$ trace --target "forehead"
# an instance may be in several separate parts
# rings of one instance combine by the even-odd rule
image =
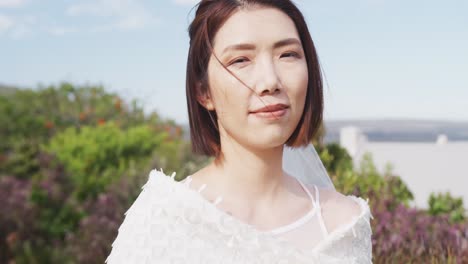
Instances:
[[[256,7],[250,8],[240,9],[231,16],[218,31],[214,39],[214,49],[219,51],[220,50],[227,46],[240,43],[250,43],[261,46],[264,45],[271,45],[280,40],[290,38],[295,38],[299,39],[298,33],[293,21],[290,17],[281,11],[275,8],[265,7]]]

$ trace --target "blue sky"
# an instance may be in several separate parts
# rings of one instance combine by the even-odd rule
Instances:
[[[325,95],[325,118],[329,120],[350,119],[414,118],[461,121],[468,121],[468,1],[462,0],[434,1],[370,0],[339,1],[335,0],[321,1],[300,0],[296,2],[304,13],[317,49],[326,78]],[[68,81],[78,84],[101,84],[127,98],[138,98],[148,110],[157,110],[161,115],[183,123],[187,122],[185,94],[185,66],[188,47],[187,27],[193,15],[189,10],[198,1],[184,0],[66,0],[62,1],[42,0],[0,0],[0,83],[28,87],[34,87]]]

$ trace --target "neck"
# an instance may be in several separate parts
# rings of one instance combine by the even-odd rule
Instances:
[[[222,137],[221,141],[222,157],[222,161],[216,161],[212,164],[216,177],[216,188],[224,194],[251,203],[256,201],[261,202],[271,201],[276,197],[284,182],[284,178],[282,166],[283,146],[266,149],[258,149],[248,148],[240,144],[231,138]]]

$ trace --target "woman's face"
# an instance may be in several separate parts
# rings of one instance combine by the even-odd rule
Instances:
[[[208,81],[211,97],[206,102],[205,106],[209,109],[215,109],[218,117],[218,126],[222,137],[226,136],[245,146],[264,149],[280,146],[285,143],[296,127],[303,113],[308,82],[308,73],[306,60],[300,39],[293,21],[285,14],[277,9],[265,7],[260,7],[236,11],[218,31],[213,42],[214,52],[222,63],[246,85],[243,84],[222,67],[212,54],[208,67]],[[285,109],[272,112],[273,108],[269,108],[269,112],[256,112],[258,109],[277,104],[282,104]]]

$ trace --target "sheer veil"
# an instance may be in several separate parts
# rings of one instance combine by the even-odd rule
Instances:
[[[284,145],[283,156],[283,170],[303,183],[309,185],[315,185],[321,188],[335,189],[334,185],[327,172],[320,158],[313,145],[310,144],[305,147],[293,148]]]

